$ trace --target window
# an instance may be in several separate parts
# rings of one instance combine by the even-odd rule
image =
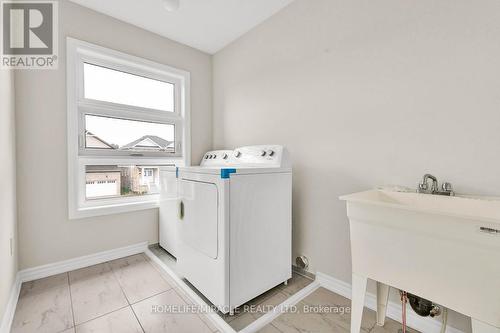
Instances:
[[[85,149],[96,149],[115,150],[125,152],[149,152],[154,151],[158,152],[175,153],[175,126],[171,124],[165,124],[150,122],[131,120],[86,114],[84,119],[85,123]]]
[[[159,175],[159,168],[149,168],[143,170],[141,166],[131,165],[127,166],[107,165],[87,165],[85,173],[86,182],[85,193],[86,200],[94,200],[104,198],[110,198],[129,197],[151,195],[159,193],[159,177],[154,177],[154,170],[157,170],[157,175]]]
[[[70,218],[79,218],[154,207],[158,205],[159,181],[159,167],[166,165],[189,165],[190,146],[189,137],[189,73],[184,71],[74,39],[67,38],[68,127],[69,209]]]
[[[127,105],[174,112],[174,105],[175,95],[174,91],[175,85],[171,83],[131,74],[88,63],[84,63],[84,98]]]

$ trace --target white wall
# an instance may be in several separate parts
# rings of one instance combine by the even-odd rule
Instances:
[[[158,210],[148,210],[131,213],[80,220],[68,220],[66,132],[66,37],[68,36],[186,70],[191,72],[192,157],[194,161],[201,159],[202,154],[212,146],[212,134],[211,130],[212,116],[211,105],[212,78],[211,56],[130,25],[64,0],[59,5],[59,70],[25,70],[16,72],[18,183],[20,267],[27,268],[128,245],[143,241],[158,242]]]
[[[0,70],[0,176],[0,282],[0,322],[4,313],[7,302],[16,276],[18,264],[16,208],[16,172],[15,165],[16,161],[15,150],[15,123],[14,100],[14,75],[12,71]],[[11,240],[13,252],[11,256]]]
[[[380,184],[400,184],[415,188],[424,173],[431,172],[441,180],[452,181],[457,192],[500,195],[500,157],[498,150],[500,139],[500,2],[496,0],[423,0],[419,1],[407,0],[298,0],[221,51],[214,56],[214,148],[230,148],[241,145],[271,143],[287,145],[294,161],[293,256],[303,254],[309,257],[312,271],[319,271],[350,282],[350,252],[348,223],[344,204],[338,200],[339,195],[368,189]],[[451,318],[455,325],[467,330],[469,324],[462,318]]]

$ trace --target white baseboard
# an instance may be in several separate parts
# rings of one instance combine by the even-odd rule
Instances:
[[[0,322],[0,333],[9,333],[13,319],[22,283],[20,278],[19,273],[17,273],[9,295],[9,298],[3,315]]]
[[[440,320],[436,319],[421,317],[411,310],[410,306],[408,304],[407,317],[407,325],[412,328],[425,333],[440,333],[442,324]],[[333,292],[349,299],[351,299],[351,286],[350,284],[332,277],[319,271],[316,275],[316,279],[320,284],[323,287]],[[401,304],[389,300],[387,307],[387,317],[401,323],[402,313]],[[377,304],[376,295],[367,292],[365,298],[365,307],[370,309],[376,311]],[[465,333],[460,330],[449,326],[448,326],[445,333]]]
[[[8,302],[0,324],[0,333],[9,333],[13,320],[22,283],[82,268],[140,253],[147,251],[148,242],[142,242],[133,245],[79,257],[54,263],[49,264],[22,270],[17,273],[15,281],[12,287]]]
[[[117,259],[144,252],[147,248],[149,242],[141,242],[141,243],[88,255],[49,264],[22,270],[19,273],[22,282],[26,282],[66,272],[102,263],[108,261]]]

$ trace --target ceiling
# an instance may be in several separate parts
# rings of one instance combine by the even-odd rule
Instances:
[[[215,53],[292,2],[294,0],[181,0],[178,11],[170,12],[164,9],[162,0],[70,0],[73,2],[118,19],[211,54]]]

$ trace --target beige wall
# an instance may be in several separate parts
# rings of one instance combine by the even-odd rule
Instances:
[[[78,220],[68,220],[66,132],[66,82],[65,61],[66,36],[72,37],[189,71],[191,75],[192,157],[194,161],[199,160],[204,152],[212,146],[211,56],[82,7],[64,0],[60,1],[59,70],[19,71],[16,75],[18,179],[20,267],[25,268],[49,263],[128,245],[143,241],[158,242],[158,210],[148,210],[131,213]]]
[[[400,184],[415,188],[424,173],[431,172],[441,180],[451,181],[458,192],[500,195],[500,158],[497,150],[500,140],[500,42],[500,2],[496,0],[450,0],[438,1],[382,0],[378,1],[358,0],[297,0],[288,7],[214,56],[214,148],[230,148],[241,145],[270,143],[283,144],[289,148],[294,161],[293,256],[303,254],[309,257],[312,271],[319,271],[350,282],[350,252],[348,223],[344,204],[338,200],[339,195],[372,188],[380,184]],[[468,323],[462,318],[452,318],[454,325],[468,330]],[[439,260],[439,252],[428,260]]]
[[[0,323],[15,279],[18,265],[16,209],[16,176],[15,135],[14,91],[14,77],[13,72],[5,70],[0,70],[0,176],[0,282]],[[11,256],[11,239],[12,241],[13,252]]]

